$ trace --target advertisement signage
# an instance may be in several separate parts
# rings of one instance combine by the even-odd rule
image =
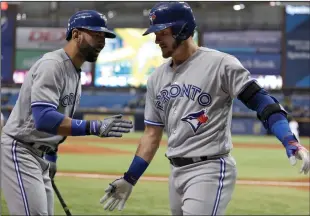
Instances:
[[[12,82],[12,77],[14,62],[14,57],[15,37],[16,15],[17,14],[16,7],[15,5],[7,5],[9,6],[5,10],[1,10],[1,82],[8,83]]]
[[[42,57],[45,53],[50,52],[49,50],[37,50],[31,49],[33,50],[17,50],[16,53],[15,70],[13,74],[13,82],[19,84],[23,83],[25,78],[26,74],[33,64]],[[91,74],[92,68],[92,63],[88,62],[85,62],[81,67],[82,70],[81,75],[81,79],[82,85],[86,85],[87,86],[92,84],[92,72]]]
[[[30,49],[49,50],[53,50],[58,49],[64,46],[67,42],[65,38],[66,38],[66,28],[51,28],[31,27],[18,27],[16,31],[17,38],[16,41],[16,45],[17,49]]]
[[[236,52],[249,52],[254,53],[252,52],[279,53],[281,50],[281,31],[275,31],[249,30],[247,31],[219,31],[205,32],[203,35],[203,46],[225,52],[233,53]]]
[[[16,50],[15,65],[15,69],[20,69],[18,70],[25,69],[29,70],[31,66],[47,52],[49,52],[50,51],[38,50]]]
[[[310,6],[293,6],[289,5],[286,6],[285,21],[285,27],[286,49],[286,64],[284,76],[284,86],[287,88],[310,88],[310,27]]]
[[[280,54],[242,54],[238,53],[233,55],[242,63],[245,68],[249,70],[251,74],[256,75],[280,75],[281,73],[281,58]]]

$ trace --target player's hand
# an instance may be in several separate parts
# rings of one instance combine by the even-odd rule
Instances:
[[[57,159],[57,155],[56,153],[53,153],[49,154],[45,154],[44,158],[49,162],[49,175],[51,180],[53,180],[55,175],[57,171],[57,165],[56,163]]]
[[[101,137],[122,137],[123,132],[124,133],[129,133],[131,128],[133,128],[133,126],[132,121],[128,120],[122,119],[122,115],[117,115],[109,117],[103,120],[98,120],[90,121],[90,133],[91,135],[95,135]]]
[[[105,195],[100,199],[100,203],[105,205],[103,206],[105,211],[106,210],[112,211],[118,206],[119,211],[123,210],[124,207],[126,202],[132,191],[133,185],[128,182],[122,178],[118,179],[116,179],[116,180],[109,184],[109,186],[105,191]],[[107,201],[105,204],[103,202]]]
[[[286,149],[286,152],[289,159],[291,165],[294,166],[295,166],[297,162],[296,159],[300,160],[302,161],[302,165],[300,171],[300,173],[308,174],[310,167],[310,160],[309,151],[304,147],[300,144],[294,136],[288,136],[283,143]]]
[[[56,163],[52,162],[50,162],[49,175],[51,180],[53,180],[55,176],[57,171],[57,167]]]

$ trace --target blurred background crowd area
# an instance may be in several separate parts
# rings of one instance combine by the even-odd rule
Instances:
[[[117,35],[117,39],[106,39],[106,46],[101,52],[96,63],[85,63],[82,67],[82,76],[83,92],[76,116],[85,119],[95,116],[99,118],[114,113],[123,112],[135,121],[135,130],[143,130],[143,113],[145,102],[145,87],[148,76],[164,61],[159,48],[154,42],[155,35],[141,36],[149,24],[148,14],[155,2],[90,2],[5,2],[1,1],[1,110],[4,122],[8,117],[12,108],[17,100],[20,87],[29,68],[45,53],[62,47],[66,44],[65,35],[69,17],[78,10],[89,9],[94,9],[106,15],[109,28],[115,31]],[[276,2],[272,1],[258,2],[191,2],[190,4],[196,17],[197,27],[194,38],[197,44],[229,53],[237,57],[259,83],[281,102],[290,113],[290,119],[295,120],[299,123],[299,130],[301,135],[310,136],[310,94],[310,11],[309,2]],[[237,134],[268,134],[256,117],[255,113],[244,106],[237,98],[233,104],[233,122],[232,133]]]

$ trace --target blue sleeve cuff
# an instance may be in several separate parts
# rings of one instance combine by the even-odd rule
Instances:
[[[147,124],[157,126],[165,127],[164,126],[164,124],[160,122],[158,122],[147,120],[145,118],[144,123]]]

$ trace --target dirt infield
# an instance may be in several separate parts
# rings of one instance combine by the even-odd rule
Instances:
[[[102,142],[102,144],[107,143],[123,144],[134,145],[138,145],[139,141],[139,139],[131,138],[108,138],[104,139],[96,138],[89,137],[77,138],[74,137],[67,140],[63,145],[73,145],[76,143],[90,142],[94,142],[99,143],[97,142]],[[259,143],[255,144],[253,143],[249,144],[241,143],[233,143],[233,147],[236,148],[242,148],[261,149],[283,149],[283,147],[281,143],[260,144]],[[166,146],[167,146],[167,142],[166,140],[162,140],[160,144]],[[309,150],[309,146],[305,146],[308,150]]]
[[[91,155],[95,154],[99,155],[104,154],[115,154],[119,155],[130,154],[132,155],[132,152],[122,150],[106,148],[104,147],[100,147],[84,145],[75,145],[67,143],[66,144],[60,145],[59,148],[59,152],[69,154],[91,154]]]

